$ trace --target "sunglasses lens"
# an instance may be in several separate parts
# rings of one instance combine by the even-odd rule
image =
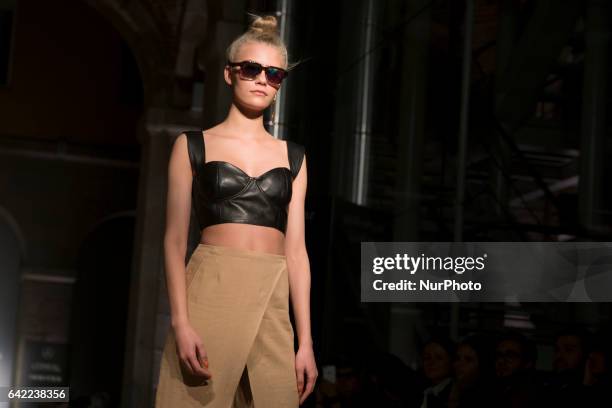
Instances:
[[[269,82],[273,84],[277,85],[281,83],[285,75],[284,76],[284,71],[274,68],[267,68],[266,73],[266,77]]]
[[[256,77],[261,71],[262,70],[262,66],[256,63],[248,62],[246,62],[241,65],[241,72],[244,77],[249,78],[251,79]]]

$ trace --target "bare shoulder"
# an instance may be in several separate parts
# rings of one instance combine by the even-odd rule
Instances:
[[[173,149],[172,153],[175,154],[175,152],[179,151],[186,150],[187,146],[187,137],[186,133],[182,132],[175,139],[173,143]]]
[[[174,140],[170,155],[170,166],[178,166],[179,168],[186,169],[190,167],[189,162],[188,142],[186,133],[181,133]]]

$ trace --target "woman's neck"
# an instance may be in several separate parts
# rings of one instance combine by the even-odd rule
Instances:
[[[243,135],[248,138],[253,137],[260,137],[262,134],[267,133],[263,124],[263,111],[253,111],[242,108],[233,103],[232,102],[227,116],[224,121],[225,125],[231,133]]]

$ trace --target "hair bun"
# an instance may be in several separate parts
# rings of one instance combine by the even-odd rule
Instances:
[[[274,15],[259,16],[259,15],[247,12],[250,22],[248,29],[231,43],[226,50],[226,57],[227,61],[236,61],[240,48],[245,44],[250,42],[263,43],[275,47],[279,50],[282,60],[282,67],[289,69],[293,68],[288,61],[288,55],[287,48],[280,34],[278,26],[279,19]]]
[[[252,31],[260,33],[265,33],[278,34],[277,26],[278,28],[278,22],[276,17],[272,15],[260,16],[254,14],[248,13],[255,19],[250,23],[249,31]]]

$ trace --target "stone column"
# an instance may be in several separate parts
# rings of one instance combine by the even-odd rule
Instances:
[[[174,139],[181,131],[200,128],[201,117],[198,112],[182,112],[160,109],[149,109],[145,116],[141,135],[142,145],[136,226],[128,316],[122,407],[129,408],[150,407],[153,403],[153,391],[156,384],[159,364],[158,357],[155,352],[159,349],[160,332],[164,334],[168,327],[168,319],[164,319],[164,314],[158,314],[158,304],[160,296],[168,296],[160,291],[160,283],[165,277],[164,265],[163,242],[165,227],[167,184],[167,173],[169,156]]]
[[[122,401],[121,406],[127,408],[152,407],[151,379],[153,375],[153,357],[158,290],[158,278],[163,268],[163,239],[165,214],[166,172],[169,152],[166,133],[162,131],[145,128],[143,130],[136,226],[129,305]]]

